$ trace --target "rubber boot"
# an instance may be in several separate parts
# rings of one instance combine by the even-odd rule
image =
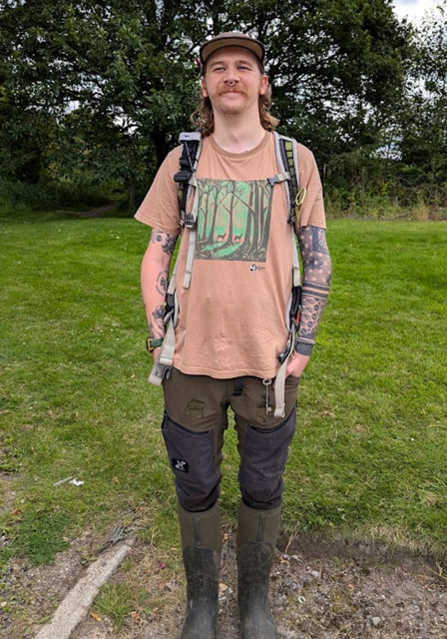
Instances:
[[[270,573],[273,561],[279,527],[281,507],[271,510],[260,510],[251,508],[241,502],[239,513],[238,536],[237,542],[238,574],[238,600],[240,616],[240,639],[279,639],[275,623],[272,616],[268,600]]]
[[[217,501],[214,506],[207,511],[196,513],[186,511],[179,504],[179,518],[182,541],[184,565],[187,581],[187,606],[186,617],[180,639],[217,639],[217,625],[220,559],[221,542],[219,505]]]

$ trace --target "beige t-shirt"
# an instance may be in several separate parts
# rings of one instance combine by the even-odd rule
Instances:
[[[219,148],[212,136],[205,138],[196,174],[199,200],[196,249],[190,289],[182,287],[190,231],[185,230],[179,251],[177,278],[179,309],[174,366],[184,373],[202,375],[223,379],[248,375],[264,378],[274,378],[279,367],[277,356],[285,347],[287,340],[286,318],[292,283],[292,247],[284,183],[271,186],[266,179],[278,174],[273,135],[267,132],[262,142],[251,151],[240,154],[231,153]],[[178,170],[181,147],[177,147],[167,156],[142,204],[135,215],[136,219],[158,230],[175,235],[180,233],[177,185],[172,178]],[[325,221],[321,183],[313,155],[304,145],[298,145],[298,155],[300,187],[306,187],[307,193],[300,212],[300,226],[310,225],[325,228]]]

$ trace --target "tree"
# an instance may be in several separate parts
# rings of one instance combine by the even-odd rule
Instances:
[[[22,113],[49,113],[59,126],[53,140],[51,156],[63,171],[74,172],[74,158],[80,163],[76,171],[91,174],[100,163],[110,158],[109,175],[130,184],[141,181],[147,167],[154,171],[177,140],[178,131],[189,127],[188,117],[194,107],[198,75],[195,60],[199,45],[207,37],[222,31],[242,30],[262,39],[266,44],[269,72],[274,88],[274,109],[281,119],[281,128],[311,146],[320,160],[325,161],[334,154],[374,142],[381,123],[401,90],[410,28],[394,18],[390,0],[304,0],[298,4],[293,0],[261,0],[255,3],[244,0],[215,0],[207,4],[202,0],[192,5],[184,0],[110,0],[106,3],[83,0],[78,2],[41,0],[18,2],[3,0],[0,13],[0,57],[3,61],[3,84],[10,93],[14,108]]]
[[[407,98],[400,116],[401,128],[400,150],[404,164],[416,167],[421,180],[439,184],[447,181],[447,0],[426,15],[422,24],[416,35],[416,50],[410,74]]]
[[[282,2],[264,0],[253,4],[248,2],[231,3],[229,27],[239,23],[246,24],[250,31],[266,43],[269,76],[273,84],[274,107],[281,120],[281,128],[312,148],[320,161],[325,161],[332,155],[375,143],[379,131],[402,95],[407,61],[410,54],[411,29],[408,24],[399,22],[394,15],[391,0],[304,0],[298,3],[293,0]]]
[[[74,3],[63,0],[55,4],[47,0],[29,0],[25,3],[4,2],[0,16],[0,55],[3,61],[4,84],[11,94],[14,108],[23,113],[49,113],[58,121],[59,131],[52,145],[52,160],[57,159],[62,173],[76,169],[91,174],[103,161],[103,176],[108,165],[110,177],[133,183],[141,178],[141,164],[153,170],[164,158],[172,143],[173,134],[188,126],[187,117],[193,107],[195,87],[194,60],[184,39],[178,37],[179,10],[186,12],[191,6],[185,2],[142,2],[114,0],[105,4],[85,0]]]

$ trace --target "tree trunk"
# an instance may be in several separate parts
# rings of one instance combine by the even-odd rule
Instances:
[[[170,149],[169,145],[167,141],[167,136],[165,131],[160,129],[154,129],[151,134],[151,137],[155,147],[157,165],[157,169],[159,168],[164,160]]]

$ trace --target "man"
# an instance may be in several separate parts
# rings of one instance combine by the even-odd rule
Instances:
[[[296,226],[304,268],[301,314],[295,350],[288,359],[283,415],[272,409],[275,402],[275,379],[289,334],[286,319],[292,284],[292,252],[285,186],[270,178],[278,174],[273,131],[277,121],[269,114],[270,88],[263,69],[264,47],[259,41],[237,32],[222,34],[204,43],[200,51],[202,68],[201,103],[195,118],[201,128],[203,145],[194,180],[195,189],[189,205],[197,214],[197,222],[184,230],[177,267],[177,316],[173,368],[163,381],[165,412],[162,430],[175,479],[187,585],[188,607],[181,639],[217,639],[217,622],[220,546],[219,498],[223,436],[227,423],[227,407],[234,411],[241,463],[239,473],[241,496],[237,542],[238,568],[238,595],[242,639],[273,639],[279,636],[268,604],[269,578],[279,526],[283,485],[282,476],[294,430],[297,386],[310,357],[316,331],[329,290],[331,267],[326,241],[321,185],[312,153],[298,144],[299,182],[305,198],[300,207],[300,222]],[[165,335],[164,305],[171,259],[180,230],[177,190],[173,177],[179,169],[180,146],[169,154],[135,217],[153,228],[141,272],[143,297],[149,325],[150,339],[156,361]],[[192,241],[194,262],[187,250]]]

